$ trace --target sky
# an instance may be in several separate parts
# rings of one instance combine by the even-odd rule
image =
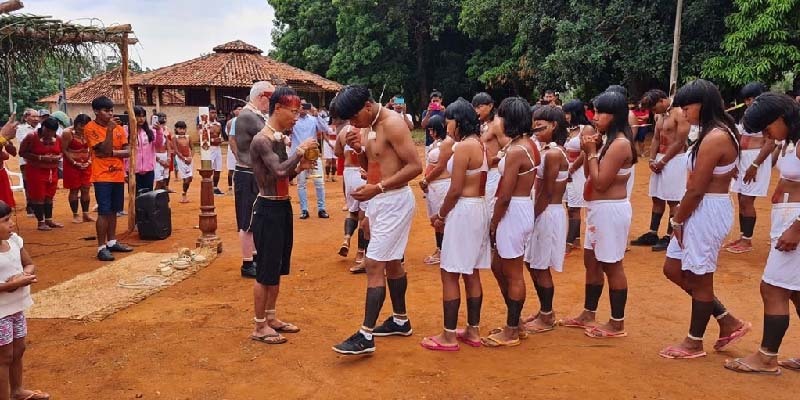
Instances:
[[[203,54],[210,53],[216,45],[239,39],[256,46],[267,53],[271,47],[270,33],[275,13],[265,0],[233,0],[229,1],[191,0],[137,0],[133,1],[111,0],[24,0],[24,7],[20,12],[51,17],[78,24],[106,26],[125,23],[131,24],[134,32],[140,43],[130,48],[131,58],[143,66],[154,69],[195,58]]]

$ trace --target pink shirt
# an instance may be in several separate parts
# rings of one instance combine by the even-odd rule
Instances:
[[[154,137],[154,141],[150,142],[144,129],[140,128],[138,132],[139,135],[137,144],[137,148],[135,156],[135,174],[146,173],[154,170],[156,160],[155,153],[155,147],[156,143],[163,145],[164,139],[164,134],[162,130],[153,129]]]

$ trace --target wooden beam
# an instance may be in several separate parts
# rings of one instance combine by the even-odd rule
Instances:
[[[129,161],[129,169],[128,174],[129,178],[128,185],[128,226],[127,233],[132,233],[135,228],[136,214],[135,200],[136,194],[135,178],[136,156],[138,137],[138,129],[134,112],[130,86],[129,67],[128,33],[124,32],[119,46],[121,54],[121,68],[123,96],[125,104],[129,117],[128,131],[130,140],[129,145],[130,152]]]
[[[157,112],[161,112],[160,108],[161,106],[161,101],[162,91],[160,87],[155,87],[154,91],[155,93],[155,107]]]
[[[674,96],[677,90],[678,72],[678,63],[680,43],[681,33],[683,1],[679,0],[677,1],[673,41],[673,47],[671,67],[670,78],[669,97]]]
[[[52,33],[46,30],[42,31],[33,31],[28,28],[22,27],[4,27],[0,32],[4,36],[14,36],[44,40],[53,45],[68,44],[75,44],[91,42],[104,43],[117,43],[121,42],[122,38],[118,33],[107,34],[100,32],[54,32]],[[125,41],[130,45],[137,44],[139,39],[133,38],[126,38]]]
[[[11,0],[0,3],[0,14],[9,13],[23,8],[23,3],[19,0]]]
[[[210,103],[215,106],[217,106],[216,101],[216,88],[214,87],[210,87],[210,93],[209,91],[210,99]]]

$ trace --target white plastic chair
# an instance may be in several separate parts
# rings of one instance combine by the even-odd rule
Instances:
[[[9,178],[11,190],[14,192],[19,192],[23,193],[23,197],[25,197],[25,192],[23,184],[23,178],[22,173],[9,170],[5,167],[6,171]],[[18,185],[14,185],[14,179],[11,178],[16,178],[18,181]],[[28,200],[25,198],[26,202]]]

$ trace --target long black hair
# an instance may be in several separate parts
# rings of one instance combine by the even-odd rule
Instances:
[[[471,104],[460,96],[456,101],[447,106],[445,110],[445,118],[447,119],[456,121],[456,125],[459,130],[459,135],[461,140],[473,134],[479,134],[480,130],[480,123],[477,114]]]
[[[786,140],[796,144],[800,136],[800,105],[792,98],[786,95],[772,92],[767,92],[756,97],[752,104],[745,112],[743,119],[744,128],[749,132],[760,132],[779,118],[783,119],[789,130]]]
[[[570,115],[570,125],[573,127],[581,125],[590,125],[590,122],[586,116],[586,110],[582,101],[578,99],[574,99],[569,101],[563,105],[563,109],[564,113]]]
[[[531,106],[524,98],[518,97],[510,97],[503,100],[498,108],[498,116],[503,118],[503,124],[506,136],[513,139],[531,132],[532,122]]]
[[[79,125],[85,126],[87,124],[91,121],[91,117],[86,114],[80,114],[75,117],[75,118],[73,122],[73,127],[75,127]]]
[[[154,140],[154,135],[147,121],[142,125],[142,129],[144,130],[146,134],[148,139],[148,143],[152,143]],[[137,117],[146,117],[147,112],[145,108],[141,106],[134,106],[134,115]]]
[[[693,104],[700,104],[700,132],[698,138],[691,151],[691,157],[695,160],[701,144],[707,133],[716,128],[720,128],[727,129],[734,137],[732,138],[738,154],[740,150],[738,139],[738,132],[733,119],[730,115],[725,112],[724,103],[721,95],[717,87],[709,81],[701,79],[697,79],[686,84],[679,89],[674,97],[673,104],[678,107],[682,107]]]
[[[637,163],[637,153],[631,128],[628,122],[629,111],[626,97],[620,93],[615,91],[606,91],[598,96],[594,101],[595,111],[597,113],[611,114],[613,117],[612,125],[606,130],[605,134],[607,138],[606,142],[601,151],[600,158],[604,156],[614,139],[617,133],[622,133],[629,142],[631,149],[632,164]]]
[[[447,136],[446,125],[445,120],[442,116],[437,114],[432,116],[429,120],[428,129],[432,131],[435,138],[440,140],[444,140]]]
[[[533,113],[533,121],[540,120],[551,122],[555,122],[556,126],[552,136],[552,141],[561,146],[563,146],[568,136],[566,119],[564,111],[559,107],[551,105],[543,105]]]
[[[12,210],[13,211],[11,207],[6,203],[4,201],[0,200],[0,218],[4,218],[11,214]]]

